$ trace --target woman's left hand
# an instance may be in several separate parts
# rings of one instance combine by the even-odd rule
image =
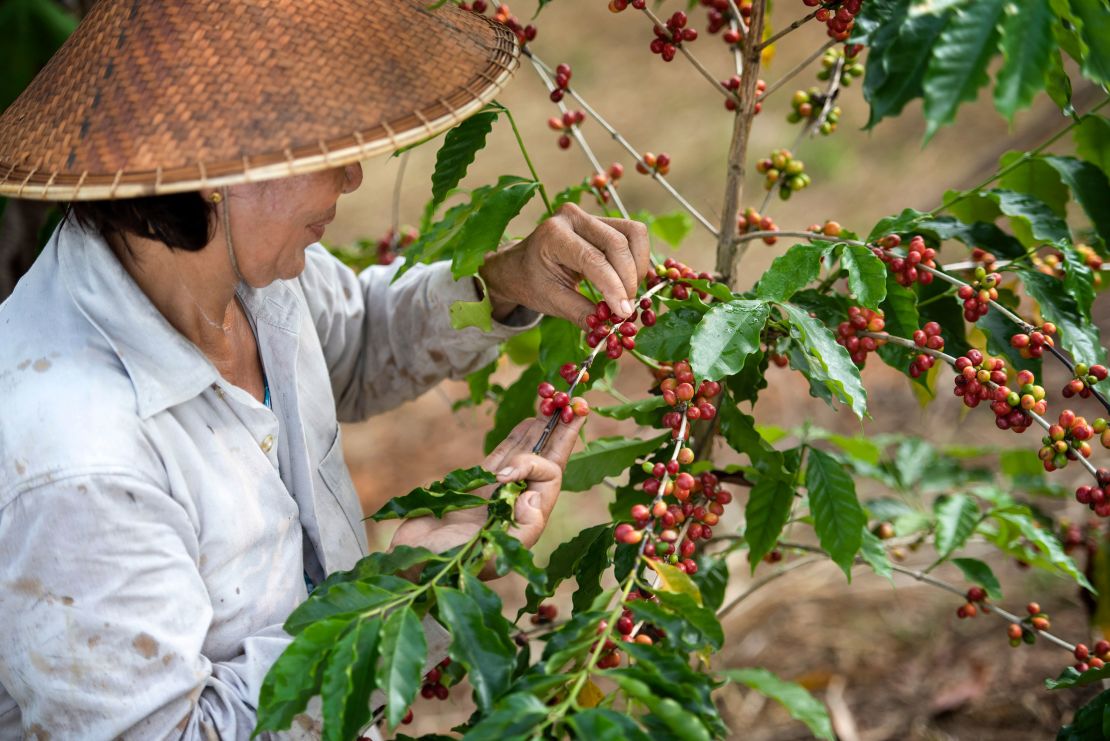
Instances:
[[[548,418],[533,418],[518,424],[505,440],[482,463],[485,469],[496,473],[499,482],[526,481],[527,487],[517,498],[515,508],[516,525],[508,530],[528,549],[540,538],[560,494],[563,471],[585,418],[577,417],[569,424],[557,423],[541,455],[532,454],[531,449],[538,440]],[[398,545],[422,546],[436,552],[443,552],[470,540],[485,523],[487,515],[485,506],[448,513],[439,519],[429,516],[410,519],[403,522],[394,535],[391,548]],[[488,498],[494,492],[495,486],[488,486],[473,492]],[[484,576],[492,576],[492,570],[487,568]]]
[[[638,285],[651,268],[649,239],[646,225],[637,221],[592,216],[574,204],[567,203],[517,244],[489,257],[479,271],[489,293],[495,319],[503,318],[519,305],[550,315],[566,318],[584,328],[586,316],[594,312],[595,305],[578,291],[578,283],[584,278],[596,286],[615,314],[628,317],[634,309]]]

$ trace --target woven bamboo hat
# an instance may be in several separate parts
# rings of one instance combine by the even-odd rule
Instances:
[[[424,0],[101,0],[20,97],[0,117],[0,196],[47,200],[97,200],[179,192],[264,180],[340,166],[440,133],[482,107],[502,88],[518,65],[518,41],[510,29],[448,3],[432,10]]]

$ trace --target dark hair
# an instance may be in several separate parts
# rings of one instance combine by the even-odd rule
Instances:
[[[78,201],[68,203],[65,208],[65,218],[73,217],[83,228],[97,231],[103,236],[117,235],[126,243],[128,235],[160,241],[171,248],[195,251],[202,249],[212,239],[215,222],[215,205],[203,198],[198,191],[175,194],[116,200]]]

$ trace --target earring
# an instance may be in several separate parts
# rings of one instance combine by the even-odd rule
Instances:
[[[210,201],[214,204],[219,204],[222,200],[222,194],[218,191],[214,191],[210,196]]]

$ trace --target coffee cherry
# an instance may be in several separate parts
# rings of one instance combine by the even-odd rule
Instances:
[[[986,592],[982,587],[974,586],[969,589],[967,593],[967,598],[969,602],[981,602],[987,597]]]
[[[1090,652],[1088,648],[1085,644],[1080,643],[1076,645],[1073,653],[1076,659],[1080,661],[1084,661],[1090,656]]]
[[[857,331],[880,332],[885,328],[885,320],[882,310],[877,311],[857,306],[850,306],[848,310],[848,321],[838,324],[836,341],[847,349],[852,359],[858,366],[863,367],[869,354],[885,343],[885,340],[878,339],[871,337],[860,337],[856,335]]]
[[[1027,606],[1027,612],[1032,616],[1040,614],[1041,610],[1039,604],[1035,602],[1030,602]]]
[[[880,240],[880,246],[872,248],[873,253],[885,262],[899,284],[907,287],[916,282],[927,285],[933,281],[933,274],[921,267],[935,268],[935,249],[927,247],[922,236],[915,235],[911,238],[905,258],[890,252],[901,244],[901,239],[896,235],[888,235]]]
[[[411,227],[404,227],[396,234],[393,229],[389,229],[381,239],[376,243],[377,259],[377,264],[384,265],[392,264],[402,249],[413,243],[418,238],[419,233]]]
[[[1011,622],[1007,629],[1008,635],[1011,640],[1021,640],[1023,631],[1020,625]]]

